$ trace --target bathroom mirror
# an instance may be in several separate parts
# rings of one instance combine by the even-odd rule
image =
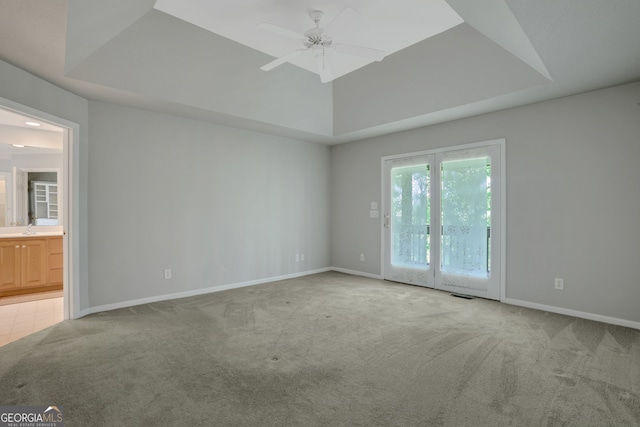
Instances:
[[[7,227],[25,226],[29,224],[40,226],[62,226],[63,200],[62,186],[63,156],[63,129],[44,123],[40,123],[30,118],[0,108],[0,228]]]

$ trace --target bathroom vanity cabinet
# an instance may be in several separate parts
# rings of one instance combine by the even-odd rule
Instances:
[[[0,296],[4,296],[62,289],[63,282],[62,265],[62,236],[32,236],[30,237],[20,237],[0,238]]]

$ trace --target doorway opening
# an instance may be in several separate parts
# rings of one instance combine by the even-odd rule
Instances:
[[[59,118],[0,98],[0,265],[0,346],[69,318],[79,317],[79,301],[77,288],[78,264],[73,262],[77,248],[72,239],[77,239],[77,227],[72,207],[74,187],[73,182],[73,153],[77,148],[79,125]]]

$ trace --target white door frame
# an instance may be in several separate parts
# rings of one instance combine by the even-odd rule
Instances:
[[[381,206],[385,209],[388,196],[385,191],[387,177],[385,171],[385,161],[407,158],[416,156],[433,155],[453,151],[477,148],[489,145],[498,145],[500,150],[500,169],[501,173],[500,192],[500,215],[501,219],[500,224],[500,292],[499,301],[503,301],[506,297],[506,209],[506,139],[498,139],[429,150],[386,156],[381,157]],[[385,237],[384,219],[380,224],[381,246],[381,255],[380,259],[381,271],[381,276],[384,280],[385,274],[385,251],[387,251],[387,243]]]
[[[13,219],[14,213],[13,190],[12,186],[13,186],[13,172],[0,172],[0,178],[4,179],[5,185],[6,206],[5,207],[6,220],[9,221]],[[9,204],[11,207],[11,209],[8,208]]]
[[[80,317],[80,288],[79,225],[79,162],[80,128],[79,124],[70,121],[36,109],[0,97],[0,107],[64,128],[63,135],[63,174],[62,184],[64,194],[63,207],[63,281],[64,319],[74,319]]]

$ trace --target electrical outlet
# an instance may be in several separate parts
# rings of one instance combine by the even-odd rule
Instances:
[[[164,278],[167,279],[171,279],[172,277],[172,273],[171,269],[165,269],[164,272]]]
[[[364,261],[365,259],[364,254],[360,254],[360,261]]]
[[[561,278],[555,278],[555,283],[554,281],[555,287],[555,289],[562,290],[564,289],[564,280]]]
[[[295,261],[298,262],[300,261],[300,256],[301,255],[297,254],[295,256]]]

